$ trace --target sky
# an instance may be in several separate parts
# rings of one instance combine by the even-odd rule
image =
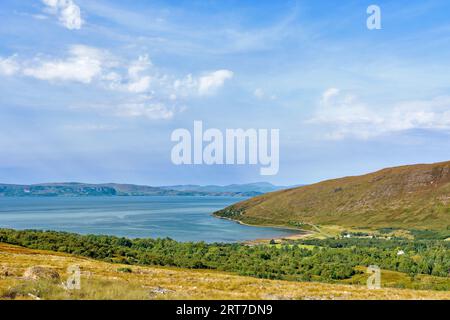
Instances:
[[[114,182],[153,185],[192,184],[224,184],[266,181],[280,185],[294,185],[365,173],[392,166],[450,160],[450,2],[442,0],[400,2],[375,0],[315,1],[216,1],[22,0],[3,0],[0,11],[0,183],[32,183],[74,181],[95,183]],[[171,160],[171,133],[178,128],[192,129],[195,120],[202,121],[205,128],[231,129],[240,128],[280,129],[280,167],[277,176],[260,176],[260,165],[174,165]],[[381,11],[381,30],[369,30],[366,25],[368,5],[377,4]]]

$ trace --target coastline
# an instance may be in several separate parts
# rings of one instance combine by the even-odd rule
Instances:
[[[151,208],[155,210],[184,207],[187,202],[182,197],[149,197],[145,201],[141,201],[134,197],[117,197],[114,202],[110,197],[64,197],[41,197],[28,200],[21,198],[8,198],[4,205],[12,213],[27,209],[28,215],[24,221],[18,223],[15,218],[8,215],[0,214],[0,227],[22,230],[36,229],[41,230],[52,230],[80,234],[109,235],[130,238],[159,238],[170,237],[180,242],[198,242],[202,241],[210,243],[217,242],[244,243],[268,243],[272,240],[279,242],[283,239],[297,240],[306,236],[311,233],[294,225],[288,226],[271,224],[259,225],[257,220],[252,224],[216,215],[212,213],[233,203],[233,199],[206,200],[209,208],[201,216],[196,213],[191,214],[186,218],[180,214],[178,209],[169,209],[169,217],[177,220],[177,228],[167,227],[164,221],[156,220],[152,217],[142,216],[143,221],[154,224],[146,228],[123,228],[119,226],[104,224],[103,215],[107,214],[109,221],[128,222],[130,227],[136,224],[133,219],[127,220],[124,208],[131,208],[137,210]],[[202,197],[193,201],[193,207],[189,210],[193,212],[205,203]],[[193,224],[191,229],[184,227],[184,219]],[[86,217],[86,221],[80,226],[78,217]],[[35,212],[35,202],[39,203],[40,212]],[[217,218],[230,221],[234,223],[220,223]],[[206,219],[207,223],[197,223],[199,219]],[[76,210],[66,211],[75,205]],[[159,213],[154,217],[160,217]],[[92,207],[97,209],[92,211]]]
[[[262,244],[266,244],[273,240],[277,243],[281,242],[283,240],[298,240],[310,235],[314,233],[313,231],[295,228],[286,226],[274,225],[257,225],[245,223],[241,221],[225,217],[222,217],[212,214],[213,217],[220,219],[226,220],[242,225],[251,227],[266,228],[271,228],[278,229],[295,231],[296,233],[288,236],[280,237],[264,238],[260,238],[252,240],[247,240],[242,242],[242,243],[250,245]]]

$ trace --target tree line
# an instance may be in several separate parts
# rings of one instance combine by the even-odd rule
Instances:
[[[63,232],[26,230],[22,231],[0,229],[0,242],[12,244],[34,249],[48,250],[73,254],[109,262],[137,265],[169,266],[196,269],[210,269],[236,273],[242,275],[271,279],[279,279],[295,281],[319,281],[332,282],[350,278],[359,272],[357,266],[379,265],[382,269],[402,272],[414,276],[420,274],[448,277],[450,269],[450,243],[445,241],[427,240],[416,241],[406,240],[357,239],[301,240],[282,245],[262,245],[250,246],[238,243],[228,244],[219,243],[209,244],[202,242],[178,242],[169,238],[161,239],[132,239],[101,235],[81,235]],[[404,251],[402,255],[398,254],[399,250]]]

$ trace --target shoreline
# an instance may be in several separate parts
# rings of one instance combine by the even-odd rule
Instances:
[[[273,240],[276,242],[280,242],[283,240],[298,240],[310,235],[314,233],[313,231],[305,230],[292,227],[276,225],[256,225],[245,223],[241,221],[225,217],[215,216],[217,215],[212,214],[213,217],[229,221],[245,226],[251,227],[266,228],[270,228],[286,230],[294,231],[297,233],[287,236],[283,237],[261,238],[250,240],[245,240],[240,243],[251,245],[259,244],[263,244]]]

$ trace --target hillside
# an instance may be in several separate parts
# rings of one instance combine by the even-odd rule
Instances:
[[[227,218],[247,223],[265,225],[298,226],[305,224],[334,225],[348,227],[371,228],[393,228],[446,230],[450,229],[450,161],[441,163],[413,165],[384,169],[380,171],[360,176],[348,177],[326,181],[311,185],[267,194],[244,201],[215,213],[216,216]]]
[[[285,299],[391,299],[450,299],[449,293],[444,291],[431,291],[385,288],[378,290],[369,290],[363,285],[328,284],[320,283],[304,283],[259,279],[211,271],[161,267],[148,267],[113,264],[56,252],[29,249],[0,243],[0,299],[54,299],[58,300],[75,299],[148,299]],[[68,278],[68,266],[79,266],[81,271],[80,290],[67,290],[60,284]],[[58,276],[56,280],[35,279],[33,280],[23,276],[29,268],[39,266]],[[400,276],[396,273],[387,272],[382,275],[386,279]]]
[[[70,183],[52,183],[28,185],[0,184],[0,197],[25,197],[34,196],[59,197],[63,196],[67,197],[90,196],[169,196],[173,195],[180,196],[224,196],[247,197],[256,196],[266,192],[281,189],[274,186],[270,187],[266,185],[263,187],[259,184],[237,185],[223,187],[215,186],[207,186],[203,187],[197,186],[186,186],[158,187],[127,184],[118,184],[114,183],[100,184],[95,184],[77,183],[74,182]]]

